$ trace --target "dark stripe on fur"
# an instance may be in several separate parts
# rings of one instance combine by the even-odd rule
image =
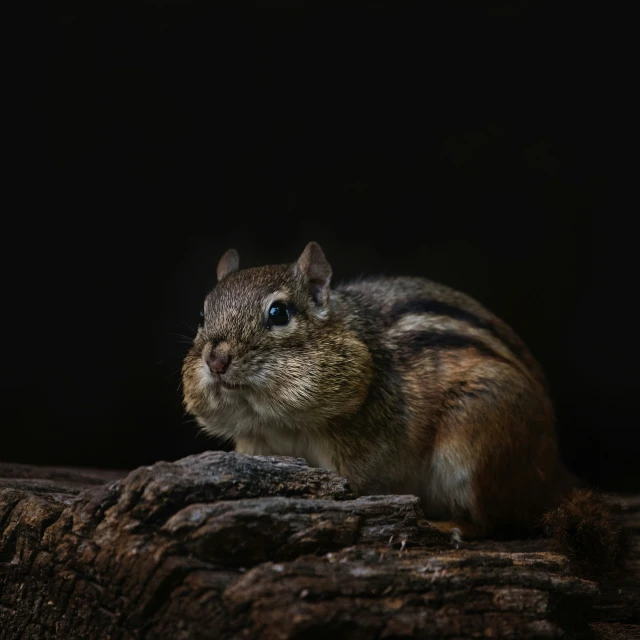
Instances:
[[[432,350],[440,350],[463,349],[473,348],[484,355],[504,362],[513,365],[509,360],[503,357],[483,342],[473,337],[462,334],[452,332],[420,331],[410,331],[402,335],[399,339],[401,349],[409,355],[418,355],[427,349]]]
[[[472,313],[455,306],[435,300],[421,299],[394,304],[389,314],[390,323],[395,323],[403,317],[410,314],[425,313],[431,313],[452,318],[464,322],[482,330],[486,330],[499,340],[518,358],[524,362],[528,362],[522,346],[516,343],[492,324]]]

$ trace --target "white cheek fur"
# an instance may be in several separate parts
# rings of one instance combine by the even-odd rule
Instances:
[[[206,363],[203,361],[200,367],[198,376],[199,384],[200,389],[203,390],[211,384],[213,380],[213,376],[208,367]]]

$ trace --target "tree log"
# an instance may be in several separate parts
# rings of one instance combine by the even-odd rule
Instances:
[[[424,523],[418,498],[410,496],[355,496],[345,479],[292,458],[244,456],[236,453],[210,452],[170,463],[162,462],[126,474],[114,471],[50,468],[0,464],[0,638],[265,638],[511,638],[640,638],[640,498],[632,496],[610,498],[622,508],[621,517],[631,536],[628,566],[600,585],[570,573],[568,560],[543,539],[465,542],[459,550]]]

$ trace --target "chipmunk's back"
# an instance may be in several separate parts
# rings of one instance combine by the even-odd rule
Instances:
[[[387,338],[386,342],[395,348],[398,358],[402,358],[402,351],[406,355],[429,352],[435,356],[438,352],[469,350],[508,362],[531,375],[546,389],[547,383],[542,369],[522,340],[508,325],[470,296],[439,283],[424,278],[412,277],[368,277],[341,285],[336,288],[377,319],[378,328]]]

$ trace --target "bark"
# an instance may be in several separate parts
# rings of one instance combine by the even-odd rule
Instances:
[[[567,559],[542,540],[468,542],[457,550],[424,523],[418,499],[410,496],[357,497],[344,479],[294,458],[252,457],[214,451],[171,463],[162,462],[124,474],[114,471],[45,468],[0,464],[0,638],[407,638],[565,638],[638,638],[640,499],[616,497],[631,537],[629,566],[601,586],[570,573]]]

